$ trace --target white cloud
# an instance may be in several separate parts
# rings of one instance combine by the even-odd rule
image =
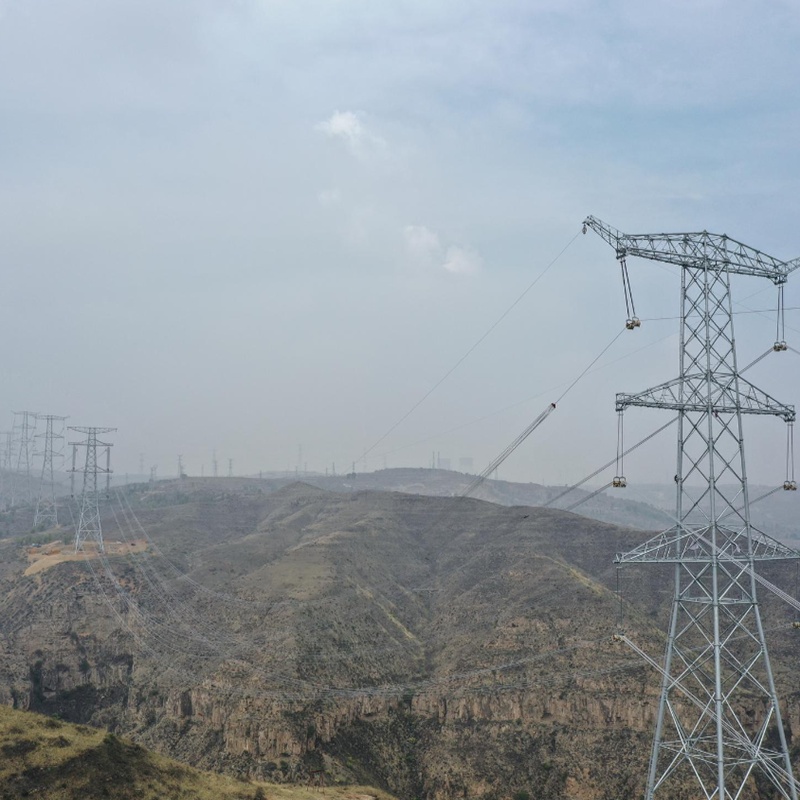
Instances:
[[[404,229],[404,236],[407,252],[415,263],[422,266],[439,268],[454,274],[475,274],[483,268],[483,260],[479,253],[471,248],[454,245],[444,248],[437,234],[424,226],[407,225]]]
[[[404,229],[404,236],[407,250],[409,254],[415,261],[426,264],[438,260],[442,252],[442,247],[437,234],[422,226],[407,225]]]
[[[483,266],[483,260],[479,253],[470,248],[465,248],[457,246],[450,246],[447,250],[447,252],[443,268],[449,272],[459,274],[473,274],[479,272]]]
[[[369,131],[362,122],[361,115],[352,111],[341,111],[337,110],[327,119],[317,124],[315,128],[330,137],[338,139],[345,143],[353,155],[362,156],[383,152],[386,148],[385,140]]]
[[[337,187],[333,189],[323,190],[319,190],[317,194],[317,198],[320,205],[324,207],[329,207],[339,205],[342,199],[341,192]]]
[[[336,110],[329,119],[317,124],[317,129],[333,137],[339,137],[352,144],[358,144],[364,136],[364,129],[357,115],[353,112],[349,111],[341,112]]]

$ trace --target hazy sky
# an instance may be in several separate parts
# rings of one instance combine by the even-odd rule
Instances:
[[[589,212],[629,232],[704,229],[727,233],[782,258],[799,256],[800,6],[795,2],[676,2],[296,0],[139,0],[135,2],[0,0],[0,238],[3,414],[21,408],[70,415],[73,424],[117,426],[117,471],[136,471],[140,453],[164,475],[174,472],[178,452],[192,474],[210,470],[212,448],[239,473],[296,466],[300,443],[309,469],[349,466],[446,372],[576,233]],[[625,316],[615,255],[597,236],[580,236],[542,281],[434,394],[372,453],[371,466],[424,465],[433,449],[452,459],[471,455],[480,469],[556,394],[547,389],[575,376],[618,331]],[[676,375],[676,322],[663,320],[624,335],[603,361],[658,343],[587,378],[501,471],[501,477],[552,482],[577,479],[614,454],[614,392],[637,390]],[[677,314],[679,279],[648,262],[630,263],[638,312],[644,318]],[[751,474],[756,480],[781,481],[782,424],[772,421],[751,428]],[[800,359],[790,352],[764,361],[751,377],[786,402],[800,401]],[[628,464],[629,479],[669,479],[674,471],[673,433]],[[759,354],[774,341],[774,322],[751,313],[736,318],[743,362]],[[753,279],[736,283],[737,296],[753,309],[773,307],[774,289]],[[656,427],[666,416],[643,410],[629,414],[631,437]],[[542,392],[543,396],[453,433],[414,443]],[[787,306],[800,305],[800,288],[789,284]],[[788,312],[789,324],[800,330],[800,312]]]

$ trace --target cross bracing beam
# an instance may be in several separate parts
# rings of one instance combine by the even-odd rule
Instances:
[[[800,258],[788,261],[776,258],[722,234],[714,234],[706,231],[678,233],[626,234],[590,215],[583,224],[597,233],[615,249],[618,258],[633,256],[686,267],[726,271],[731,273],[768,278],[777,284],[786,282],[789,274],[800,266]]]
[[[796,414],[794,405],[783,404],[740,376],[713,374],[695,373],[676,378],[636,394],[618,393],[616,399],[616,411],[622,411],[629,407],[646,407],[700,413],[706,412],[710,406],[713,413],[722,414],[734,414],[738,412],[745,414],[776,416],[787,422],[795,422]],[[735,384],[738,380],[738,393]],[[707,390],[711,387],[710,396]]]
[[[707,562],[714,551],[721,560],[727,555],[736,558],[746,558],[746,530],[717,526],[718,541],[724,541],[724,544],[718,544],[716,551],[710,546],[707,537],[711,526],[695,527],[681,525],[657,534],[627,553],[618,553],[614,559],[617,564],[654,562],[658,563]],[[750,534],[753,561],[768,561],[800,559],[799,553],[751,526]]]

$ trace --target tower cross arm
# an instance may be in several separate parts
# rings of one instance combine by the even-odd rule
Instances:
[[[645,407],[688,412],[704,413],[710,408],[714,414],[747,414],[776,416],[787,422],[794,422],[796,418],[795,407],[778,401],[740,376],[729,374],[713,374],[710,379],[703,373],[690,374],[674,379],[638,393],[619,393],[616,398],[616,411],[622,411],[630,407]]]
[[[660,262],[701,269],[708,269],[767,278],[778,284],[786,282],[789,274],[800,266],[800,259],[785,261],[769,255],[722,234],[714,234],[706,231],[678,233],[626,234],[592,216],[584,220],[584,229],[591,229],[614,248],[619,259],[634,256]]]

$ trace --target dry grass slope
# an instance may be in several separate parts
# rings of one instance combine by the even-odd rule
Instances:
[[[69,724],[41,715],[0,706],[0,799],[7,800],[29,797],[39,800],[135,800],[285,800],[317,800],[321,795],[313,789],[239,780],[197,770],[146,750],[140,746],[95,728]],[[326,789],[325,797],[335,800],[393,800],[390,795],[370,788],[333,786]]]

